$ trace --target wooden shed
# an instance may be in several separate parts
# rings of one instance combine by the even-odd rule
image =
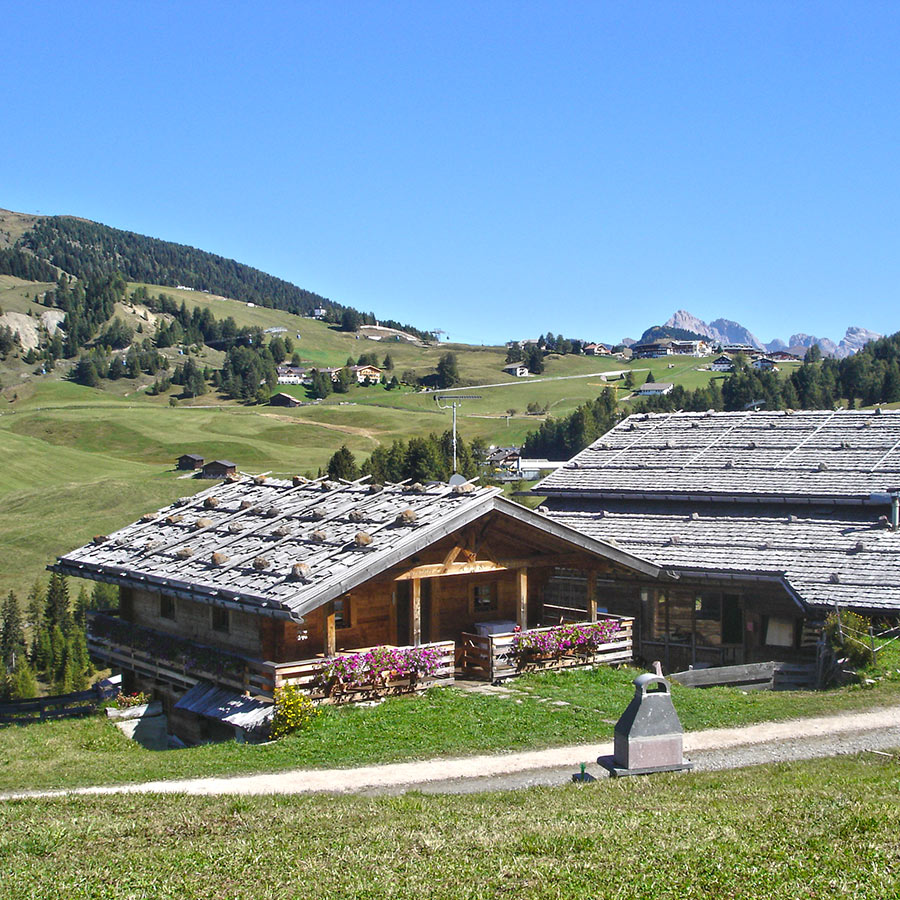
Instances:
[[[236,474],[236,464],[227,460],[214,460],[202,466],[202,477],[206,478],[217,479],[224,478],[230,475]]]
[[[300,406],[301,402],[299,399],[286,392],[279,392],[272,395],[269,401],[270,405],[294,408]]]
[[[204,457],[197,454],[183,454],[176,459],[176,468],[180,470],[195,470],[203,467]]]

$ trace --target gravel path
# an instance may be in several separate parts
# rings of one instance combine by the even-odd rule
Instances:
[[[583,762],[594,777],[606,777],[606,772],[595,760],[612,754],[611,742],[552,748],[546,750],[324,770],[297,770],[232,777],[202,778],[83,788],[66,791],[28,792],[0,796],[0,800],[26,796],[60,796],[71,794],[160,793],[186,793],[199,795],[333,793],[389,794],[416,790],[433,793],[465,793],[567,783]],[[866,750],[889,751],[900,746],[900,705],[860,712],[687,733],[684,737],[685,754],[699,771],[723,769],[852,753]]]

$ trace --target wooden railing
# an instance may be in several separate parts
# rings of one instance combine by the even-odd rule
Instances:
[[[127,643],[103,636],[92,628],[95,622],[115,618],[97,613],[88,613],[87,643],[89,652],[92,658],[108,663],[112,667],[123,668],[142,676],[161,679],[184,688],[191,688],[201,680],[235,688],[240,691],[263,696],[271,696],[270,675],[266,667],[271,665],[261,660],[242,656],[205,645],[197,644],[197,649],[212,653],[228,661],[229,672],[212,672],[196,666],[190,667],[139,648]],[[128,623],[132,631],[136,633],[143,631],[163,641],[169,636],[149,628]]]
[[[494,682],[528,672],[630,662],[633,657],[633,618],[604,615],[604,619],[611,619],[619,622],[620,628],[613,641],[603,645],[595,652],[588,654],[567,653],[523,662],[515,657],[512,651],[516,632],[486,635],[462,634],[463,648],[461,666],[466,676]],[[552,631],[553,627],[529,629],[529,633],[539,633]]]
[[[437,648],[440,652],[440,661],[436,671],[433,675],[379,681],[360,686],[335,685],[328,689],[318,683],[318,676],[329,662],[323,657],[285,663],[263,663],[265,677],[270,690],[286,685],[296,686],[313,699],[331,703],[350,702],[424,690],[433,686],[449,684],[454,682],[456,646],[453,640],[420,645],[420,648]],[[359,652],[351,649],[337,656],[349,656]],[[404,647],[396,649],[405,650],[414,648]]]
[[[119,693],[119,685],[105,687],[98,684],[92,688],[84,691],[38,698],[0,703],[0,724],[24,724],[51,719],[77,717],[91,714],[96,711],[100,703],[113,698]]]
[[[228,671],[211,672],[198,666],[187,666],[131,645],[98,634],[89,626],[101,616],[94,614],[89,618],[88,647],[91,656],[111,666],[128,670],[144,677],[157,678],[180,687],[189,688],[202,681],[234,688],[242,693],[271,698],[276,688],[288,684],[296,685],[314,699],[330,702],[344,702],[422,690],[430,686],[453,683],[455,668],[455,643],[448,641],[422,645],[441,649],[440,662],[436,673],[426,677],[400,679],[356,688],[343,687],[329,692],[316,685],[318,675],[328,662],[323,656],[281,663],[246,657],[198,644],[197,648],[228,660]],[[144,631],[159,639],[165,639],[166,635],[143,626],[129,625],[134,632]],[[358,651],[349,650],[339,655],[346,656]]]

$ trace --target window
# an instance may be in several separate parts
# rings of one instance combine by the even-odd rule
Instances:
[[[175,603],[175,597],[163,594],[160,597],[160,608],[159,613],[160,617],[171,620],[175,620],[176,616]]]
[[[347,595],[346,597],[339,598],[334,601],[334,615],[335,629],[347,628],[351,628],[350,611],[350,599]]]
[[[228,609],[223,607],[214,606],[212,609],[212,630],[227,634],[230,630],[230,613]]]
[[[497,585],[493,582],[473,585],[473,609],[475,613],[497,610]]]

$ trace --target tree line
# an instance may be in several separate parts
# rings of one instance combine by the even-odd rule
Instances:
[[[358,330],[360,324],[377,324],[373,313],[363,313],[237,261],[191,247],[67,216],[40,218],[6,255],[11,257],[6,266],[25,266],[30,258],[38,258],[30,272],[41,277],[19,276],[39,281],[56,281],[57,273],[53,265],[83,281],[120,272],[129,280],[173,287],[183,286],[309,317],[316,308],[326,309],[326,321],[345,327],[341,316],[345,311],[355,315],[356,327],[347,330]],[[379,324],[411,333],[427,341],[432,335],[419,329],[390,320],[382,320]],[[24,248],[31,251],[34,257],[22,252]]]
[[[86,614],[89,609],[109,609],[117,605],[117,591],[112,585],[97,584],[91,593],[83,585],[74,603],[70,599],[67,582],[64,576],[52,573],[46,587],[38,579],[30,591],[23,611],[14,592],[10,591],[0,607],[0,698],[16,700],[36,697],[42,688],[49,694],[62,694],[85,689],[94,670],[88,654],[86,638]]]
[[[333,479],[354,480],[367,474],[376,483],[396,483],[406,480],[423,483],[434,481],[446,482],[453,473],[452,432],[448,430],[440,435],[432,434],[407,440],[397,439],[389,446],[379,445],[362,464],[358,465],[354,454],[344,444],[330,459],[327,468],[327,475]],[[475,478],[486,455],[487,448],[483,440],[479,438],[469,441],[457,435],[457,471],[467,478]]]

